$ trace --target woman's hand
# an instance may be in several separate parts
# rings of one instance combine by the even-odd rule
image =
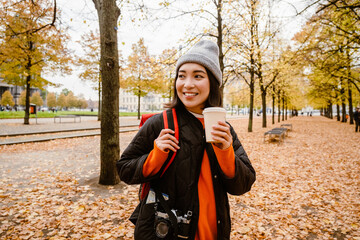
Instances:
[[[227,123],[222,121],[218,121],[218,124],[213,126],[212,135],[213,140],[217,141],[217,143],[214,143],[215,146],[223,150],[224,150],[230,147],[232,143],[232,136],[230,132],[230,127]]]
[[[163,129],[160,133],[158,137],[158,138],[155,139],[155,142],[158,148],[163,151],[166,152],[170,150],[174,152],[181,148],[178,145],[179,142],[178,141],[174,136],[175,132],[173,130],[169,129]]]

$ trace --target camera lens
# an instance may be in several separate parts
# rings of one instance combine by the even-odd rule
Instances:
[[[169,231],[169,227],[170,227],[167,222],[163,221],[159,221],[156,225],[155,229],[156,235],[156,236],[160,238],[164,238],[168,235]]]

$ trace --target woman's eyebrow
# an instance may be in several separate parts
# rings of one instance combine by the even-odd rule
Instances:
[[[202,70],[193,70],[195,71],[190,71],[190,73],[201,73],[206,74],[206,71]],[[177,72],[186,73],[188,72],[185,70],[180,70]]]

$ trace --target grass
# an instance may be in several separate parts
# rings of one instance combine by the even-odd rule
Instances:
[[[37,117],[40,118],[51,118],[58,115],[74,115],[78,114],[85,115],[93,116],[97,116],[97,112],[89,112],[91,111],[86,112],[82,112],[64,111],[53,112],[47,111],[43,111],[45,112],[40,111],[38,113],[37,111]],[[9,119],[20,118],[24,118],[25,114],[25,111],[13,111],[5,112],[7,111],[3,111],[1,112],[0,113],[0,119]],[[30,118],[35,118],[36,116],[35,114],[30,114]]]
[[[37,112],[37,117],[40,118],[53,118],[54,116],[63,115],[73,115],[92,116],[97,116],[99,112],[83,111],[61,111],[55,112],[47,111],[41,112],[43,111],[38,111],[40,112]],[[8,112],[4,111],[0,111],[0,119],[11,119],[24,118],[25,116],[25,111],[10,111]],[[137,112],[120,112],[119,115],[122,116],[137,116]],[[35,118],[36,116],[35,114],[30,114],[30,118]],[[140,113],[143,114],[143,113],[144,112]]]

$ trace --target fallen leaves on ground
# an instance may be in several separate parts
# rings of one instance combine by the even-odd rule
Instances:
[[[230,120],[247,152],[257,173],[257,179],[251,191],[243,196],[229,196],[232,221],[231,239],[360,239],[360,169],[360,150],[359,145],[360,133],[354,133],[354,126],[321,117],[294,117],[285,122],[293,124],[293,130],[281,145],[276,142],[264,142],[264,132],[281,123],[265,128],[255,127],[261,126],[260,119],[255,119],[253,133],[247,133],[247,119]],[[116,186],[100,186],[97,182],[100,163],[99,156],[99,137],[85,137],[87,138],[67,139],[44,142],[0,147],[0,239],[133,239],[133,225],[127,220],[138,203],[138,186],[129,186],[122,183]],[[135,133],[121,134],[121,151],[125,148]]]

